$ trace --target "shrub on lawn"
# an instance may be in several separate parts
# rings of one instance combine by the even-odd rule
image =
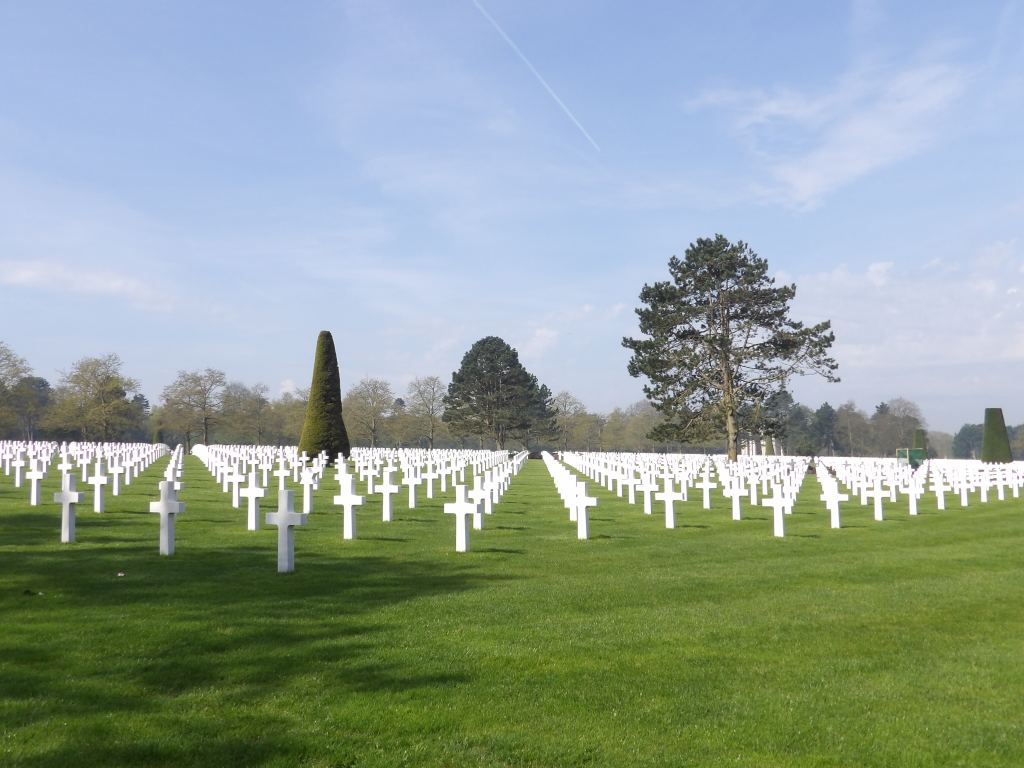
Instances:
[[[332,460],[340,453],[347,457],[350,453],[350,443],[343,419],[339,369],[332,334],[328,331],[321,331],[317,340],[312,379],[301,438],[298,449],[312,458],[324,450]]]
[[[1008,434],[1001,408],[986,408],[985,413],[981,459],[985,463],[1007,463],[1013,461]]]

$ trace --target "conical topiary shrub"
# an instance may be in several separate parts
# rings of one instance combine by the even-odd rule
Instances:
[[[1007,463],[1012,461],[1012,456],[1008,434],[1001,408],[986,408],[985,413],[981,460],[987,463]]]
[[[317,340],[312,379],[299,448],[300,453],[304,452],[312,458],[325,450],[332,461],[339,453],[348,458],[350,452],[350,444],[342,414],[342,403],[339,371],[333,338],[329,331],[321,331]]]

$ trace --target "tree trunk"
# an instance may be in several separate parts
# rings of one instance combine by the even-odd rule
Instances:
[[[730,405],[726,405],[726,412],[727,448],[728,454],[728,460],[731,462],[736,462],[738,453],[738,434],[736,420],[735,408]]]

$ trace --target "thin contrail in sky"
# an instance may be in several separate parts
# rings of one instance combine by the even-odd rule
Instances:
[[[494,28],[527,67],[552,98],[595,149],[600,152],[599,146],[560,98],[514,42],[498,23],[487,11],[478,0],[470,0]]]

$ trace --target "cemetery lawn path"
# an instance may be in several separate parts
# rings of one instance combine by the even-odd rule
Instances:
[[[454,554],[454,520],[440,512],[451,491],[407,509],[405,489],[394,498],[395,522],[382,524],[379,495],[358,510],[358,541],[341,540],[341,511],[330,504],[337,482],[323,481],[309,524],[296,530],[296,573],[276,574],[276,530],[245,531],[245,510],[235,510],[197,459],[188,457],[174,557],[157,556],[159,518],[146,512],[167,459],[158,461],[97,516],[87,490],[79,509],[77,544],[59,545],[59,507],[51,501],[59,473],[51,470],[38,508],[0,475],[0,765],[7,767],[198,766],[1001,766],[1024,766],[1024,502],[1010,500],[939,512],[925,500],[916,519],[895,505],[875,524],[870,507],[844,506],[843,530],[831,531],[813,479],[807,480],[783,540],[772,538],[770,509],[744,507],[744,521],[734,522],[723,497],[705,512],[697,494],[677,506],[677,530],[588,482],[600,505],[591,511],[591,541],[579,542],[541,461],[529,461],[466,554]],[[273,487],[263,510],[276,508]]]

